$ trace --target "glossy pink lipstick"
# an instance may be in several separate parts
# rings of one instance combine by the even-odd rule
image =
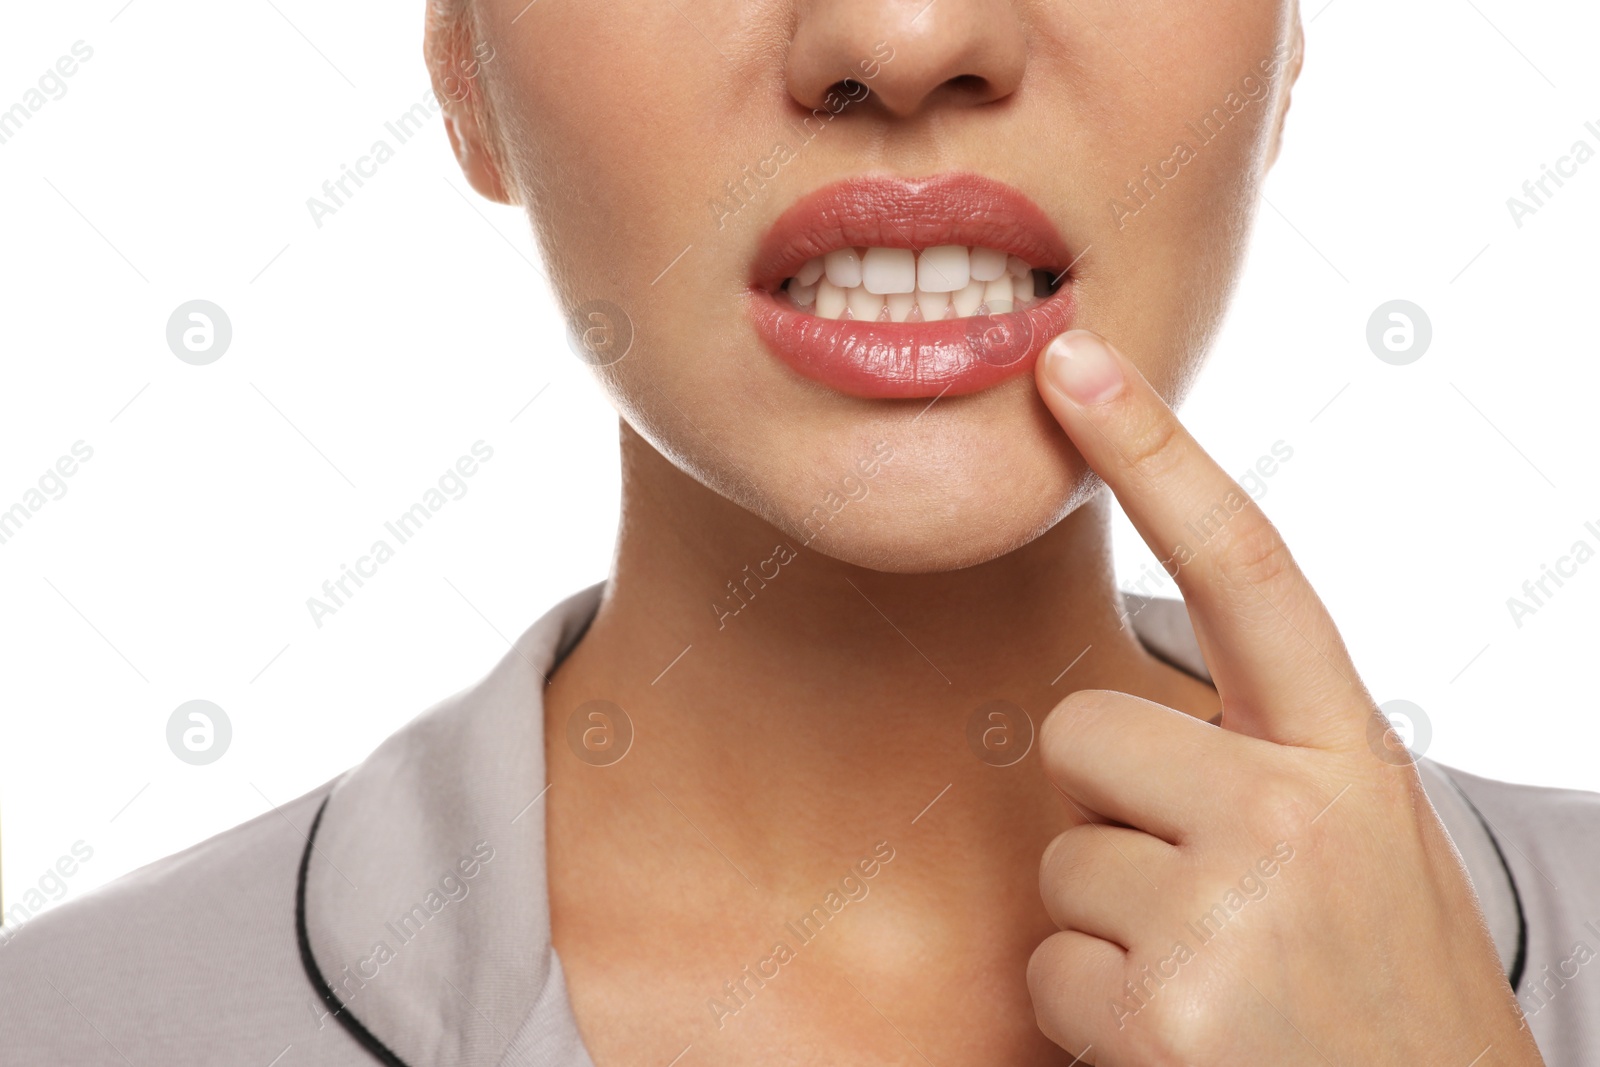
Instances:
[[[972,173],[953,173],[917,180],[878,176],[847,179],[811,193],[783,212],[760,245],[750,273],[750,308],[755,327],[768,348],[796,372],[846,394],[868,398],[911,398],[972,393],[1030,371],[1043,346],[1072,325],[1074,306],[1071,278],[1063,276],[1074,257],[1054,226],[1033,201],[1008,185]],[[978,302],[978,273],[992,273],[1002,254],[1024,298],[993,298],[994,307]],[[922,285],[941,290],[939,265],[974,274],[947,279],[950,286],[965,281],[963,290],[925,295]],[[859,288],[842,290],[870,319],[837,312],[842,285],[855,280]],[[916,264],[916,309],[903,321],[914,295],[903,293],[908,262]],[[929,304],[937,317],[919,321],[921,304]],[[869,295],[874,281],[895,296]],[[817,279],[818,261],[829,263],[826,275]]]

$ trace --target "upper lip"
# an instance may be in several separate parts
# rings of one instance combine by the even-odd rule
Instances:
[[[920,249],[943,245],[991,247],[1016,256],[1034,268],[1065,268],[1072,260],[1066,243],[1037,203],[1010,185],[976,174],[957,171],[918,180],[889,176],[860,176],[839,181],[805,195],[781,214],[761,242],[752,265],[751,285],[773,292],[810,259],[844,247],[879,247]]]

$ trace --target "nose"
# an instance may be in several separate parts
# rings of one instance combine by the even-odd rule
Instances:
[[[792,98],[809,110],[825,106],[830,90],[836,90],[862,107],[875,100],[876,106],[895,118],[907,118],[932,107],[972,107],[1002,99],[1016,90],[1027,64],[1027,39],[1012,0],[799,0],[796,25],[787,63],[787,85]],[[839,87],[846,80],[866,86],[871,93],[863,102],[859,87]]]

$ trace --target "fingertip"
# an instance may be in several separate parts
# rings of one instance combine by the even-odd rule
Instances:
[[[1094,332],[1084,329],[1073,329],[1055,338],[1045,349],[1039,362],[1038,386],[1053,391],[1079,407],[1091,407],[1112,400],[1122,392],[1126,382],[1126,376],[1120,359],[1105,340]]]
[[[1044,873],[1050,869],[1051,856],[1064,843],[1065,833],[1061,833],[1053,837],[1046,847],[1041,856],[1040,866],[1041,880]]]

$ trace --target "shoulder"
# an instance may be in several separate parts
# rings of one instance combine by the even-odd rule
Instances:
[[[446,1047],[461,1064],[498,1064],[525,1021],[544,1049],[576,1061],[583,1053],[550,940],[541,800],[545,793],[542,699],[544,677],[594,614],[602,589],[598,584],[568,598],[531,626],[483,679],[424,711],[337,781],[0,934],[0,1060],[5,1064],[162,1064],[177,1067],[238,1063],[283,1067],[343,1067],[380,1062],[435,1062]],[[326,996],[343,1006],[330,1015]]]
[[[1590,904],[1600,903],[1600,819],[1600,793],[1497,781],[1452,768],[1441,768],[1477,810],[1497,839],[1528,863],[1541,863],[1574,876],[1575,885],[1591,887]]]
[[[1600,794],[1578,790],[1535,786],[1494,780],[1450,768],[1440,768],[1486,827],[1511,882],[1522,936],[1520,958],[1511,978],[1515,994],[1547,1064],[1553,1067],[1596,1063],[1600,1048],[1600,984]]]
[[[300,961],[294,919],[297,878],[307,830],[329,787],[324,786],[275,810],[125,876],[85,896],[0,933],[0,1024],[8,1062],[77,1064],[271,1062],[293,1045],[296,1064],[364,1063],[358,1048],[330,1018],[308,984]]]

